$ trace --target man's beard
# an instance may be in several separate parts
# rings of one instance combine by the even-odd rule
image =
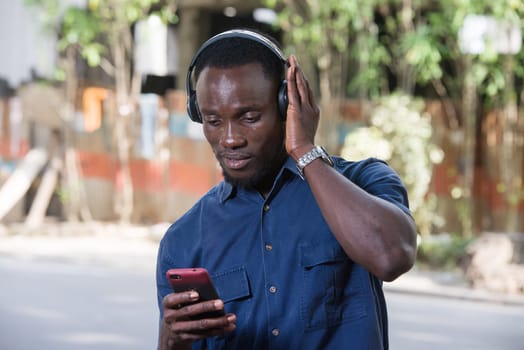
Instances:
[[[224,170],[224,166],[221,164],[224,180],[234,186],[243,188],[249,191],[260,190],[264,186],[268,186],[270,182],[272,184],[287,156],[287,154],[284,147],[276,152],[274,157],[266,162],[264,164],[251,178],[238,178],[232,176]]]

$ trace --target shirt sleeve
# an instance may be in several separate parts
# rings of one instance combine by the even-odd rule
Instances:
[[[339,158],[336,161],[337,167],[348,179],[367,192],[373,195],[392,203],[409,215],[412,216],[409,206],[407,191],[398,174],[384,161],[374,158],[370,158],[356,162],[349,162]]]
[[[163,309],[162,302],[164,297],[170,293],[172,293],[172,289],[167,279],[166,274],[167,270],[174,265],[169,256],[167,252],[167,243],[165,237],[160,243],[157,258],[156,275],[157,297],[157,301],[159,310],[160,320],[163,316]]]

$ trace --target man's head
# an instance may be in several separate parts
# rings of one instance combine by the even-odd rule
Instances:
[[[223,32],[214,36],[206,41],[199,49],[195,55],[189,67],[186,81],[187,97],[188,95],[187,106],[188,114],[193,121],[202,122],[195,91],[192,87],[192,79],[197,80],[202,70],[207,66],[226,68],[240,65],[248,63],[258,62],[262,67],[267,78],[273,79],[280,84],[277,99],[282,117],[285,119],[287,107],[287,85],[283,77],[286,63],[286,59],[274,39],[268,36],[249,30],[238,29]]]
[[[240,37],[227,37],[208,45],[200,54],[195,66],[195,88],[194,97],[203,126],[204,133],[222,167],[226,181],[247,188],[252,188],[264,193],[268,192],[286,156],[284,144],[285,126],[279,110],[278,95],[282,82],[284,64],[272,50],[256,41]]]

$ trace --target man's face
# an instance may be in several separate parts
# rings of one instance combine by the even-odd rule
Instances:
[[[262,192],[269,191],[272,182],[286,155],[284,144],[284,138],[285,126],[279,114],[277,103],[277,92],[278,88],[274,82],[264,76],[261,65],[257,63],[251,63],[236,67],[228,68],[207,67],[202,70],[196,84],[197,101],[202,115],[204,133],[214,152],[223,170],[226,181],[243,187],[256,189]]]

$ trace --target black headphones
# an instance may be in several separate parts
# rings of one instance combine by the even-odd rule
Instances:
[[[187,112],[191,120],[195,122],[202,123],[202,117],[200,113],[196,96],[196,92],[192,87],[191,81],[194,68],[200,55],[208,46],[217,41],[229,38],[242,38],[255,41],[270,49],[286,67],[287,60],[277,45],[268,38],[256,32],[240,29],[236,29],[223,32],[212,37],[205,42],[198,50],[193,58],[189,67],[186,79],[187,101]],[[278,95],[278,107],[283,120],[285,120],[288,105],[287,88],[287,81],[283,80],[279,88]]]

